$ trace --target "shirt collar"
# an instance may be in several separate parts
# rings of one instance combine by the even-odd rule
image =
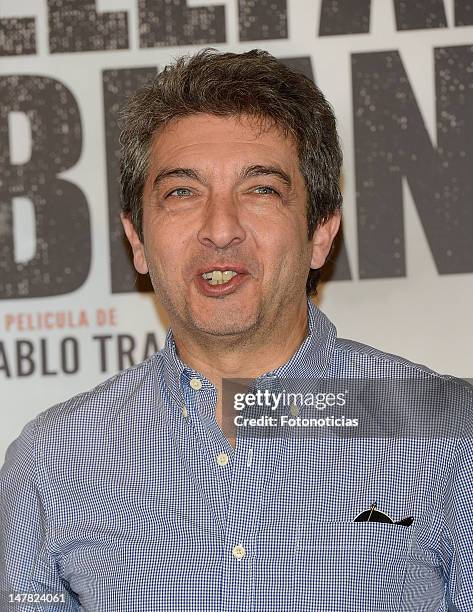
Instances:
[[[258,377],[258,381],[274,381],[278,384],[280,379],[311,379],[322,378],[325,374],[332,358],[336,337],[336,329],[332,322],[309,299],[307,300],[309,333],[292,357],[283,365]],[[164,377],[166,385],[175,401],[179,406],[182,402],[182,385],[194,378],[198,378],[201,382],[203,387],[213,388],[212,384],[203,375],[186,364],[178,357],[171,328],[167,333],[164,347],[161,352],[164,360]]]

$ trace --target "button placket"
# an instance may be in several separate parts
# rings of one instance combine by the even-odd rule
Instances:
[[[227,481],[230,477],[229,466],[225,468],[218,467],[216,459],[222,448],[222,444],[213,442],[211,433],[204,422],[203,412],[207,413],[210,404],[213,400],[212,394],[213,390],[211,385],[204,378],[200,379],[191,372],[185,370],[180,379],[182,397],[181,416],[186,409],[187,419],[178,419],[186,436],[183,442],[182,450],[186,460],[187,471],[193,475],[194,480],[215,520],[215,524],[224,533],[227,502]],[[201,407],[205,403],[205,412]],[[196,380],[201,384],[196,384]]]
[[[194,376],[189,381],[189,386],[195,391],[199,391],[202,389],[203,385],[200,379],[199,378]],[[186,403],[184,393],[183,396],[183,402],[181,412],[183,417],[185,418],[189,416],[189,412]]]

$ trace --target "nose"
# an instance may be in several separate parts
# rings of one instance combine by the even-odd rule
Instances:
[[[245,240],[246,233],[241,223],[237,200],[229,193],[223,195],[221,191],[217,194],[212,194],[207,201],[201,227],[198,233],[198,238],[201,243],[206,246],[222,249],[231,246],[235,246]]]

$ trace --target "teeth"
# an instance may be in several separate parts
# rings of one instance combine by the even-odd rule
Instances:
[[[223,282],[227,282],[233,278],[237,273],[231,270],[227,270],[222,273],[222,278]]]
[[[215,270],[208,272],[202,274],[202,278],[208,280],[210,285],[217,285],[224,284],[230,281],[233,277],[237,275],[237,272],[230,270],[223,271]]]

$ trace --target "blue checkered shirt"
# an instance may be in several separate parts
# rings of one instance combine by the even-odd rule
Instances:
[[[15,609],[8,601],[10,594],[64,594],[65,603],[16,604],[20,611],[150,612],[155,611],[232,612],[293,611],[330,612],[413,611],[418,612],[473,611],[473,451],[470,417],[462,425],[466,434],[453,439],[293,437],[240,437],[233,449],[215,420],[216,387],[180,360],[170,331],[163,349],[138,366],[125,370],[102,384],[44,412],[31,421],[8,450],[0,478],[1,524],[0,571],[1,611]],[[260,378],[277,388],[281,379],[340,377],[432,377],[459,390],[461,401],[473,407],[471,388],[461,382],[361,344],[337,338],[334,325],[309,301],[309,335],[287,363]],[[411,515],[416,518],[411,526],[352,520],[374,502],[394,520]]]

